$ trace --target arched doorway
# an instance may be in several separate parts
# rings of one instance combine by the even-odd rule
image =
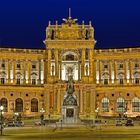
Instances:
[[[78,56],[75,52],[69,51],[68,51],[64,53],[62,57],[61,71],[60,72],[62,76],[61,78],[63,79],[60,79],[66,81],[68,80],[68,76],[71,75],[73,76],[73,80],[79,80],[80,74],[80,68],[79,70],[80,65],[78,61]]]

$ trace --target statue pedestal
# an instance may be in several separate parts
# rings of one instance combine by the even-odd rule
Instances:
[[[69,124],[76,123],[80,122],[79,115],[79,110],[78,106],[62,106],[62,119],[63,123],[65,123]]]

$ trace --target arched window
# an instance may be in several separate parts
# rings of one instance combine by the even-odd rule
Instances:
[[[22,81],[23,77],[21,73],[19,72],[17,72],[16,75],[16,84],[18,85],[22,84]]]
[[[31,112],[38,112],[38,100],[34,98],[31,100]]]
[[[23,100],[21,98],[17,98],[19,99],[16,99],[15,104],[15,111],[18,112],[23,112]]]
[[[104,85],[108,85],[109,81],[109,75],[106,71],[105,74],[104,72],[102,76],[103,82]]]
[[[140,99],[136,97],[134,99],[133,97],[132,104],[132,112],[140,112]]]
[[[2,98],[1,100],[1,104],[4,108],[4,110],[2,111],[7,112],[8,110],[8,102],[6,98]]]
[[[37,74],[38,73],[33,72],[31,75],[31,81],[32,85],[36,85],[37,83],[37,77],[38,79]]]
[[[117,77],[118,77],[118,84],[122,84],[120,85],[124,84],[124,73],[120,72]]]
[[[5,72],[1,72],[0,75],[0,82],[1,84],[5,84],[6,80],[6,73]]]
[[[102,111],[105,112],[109,112],[109,99],[105,97],[105,98],[102,99]]]
[[[133,80],[134,84],[139,84],[140,82],[140,72],[137,72],[137,71],[133,74],[134,78],[134,82]]]
[[[118,98],[117,101],[117,112],[125,112],[125,100],[122,98]]]

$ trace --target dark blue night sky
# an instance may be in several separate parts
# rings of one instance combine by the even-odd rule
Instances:
[[[87,25],[90,19],[91,20],[95,30],[95,38],[97,41],[96,48],[115,48],[132,47],[136,47],[140,46],[140,0],[0,0],[0,46],[3,47],[29,48],[44,48],[43,40],[45,39],[45,29],[48,24],[48,21],[51,20],[54,24],[57,19],[61,24],[62,20],[61,19],[68,16],[68,8],[71,7],[72,11],[72,17],[77,18],[79,23],[81,23],[83,19]]]

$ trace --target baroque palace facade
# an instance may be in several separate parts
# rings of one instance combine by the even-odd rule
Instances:
[[[80,26],[76,21],[78,19],[72,19],[70,15],[67,19],[62,19],[65,21],[60,25],[58,25],[58,21],[54,26],[49,22],[48,26],[46,29],[46,38],[44,42],[47,48],[43,49],[27,49],[5,48],[0,48],[0,102],[4,107],[4,115],[8,117],[13,116],[15,112],[20,112],[22,116],[28,117],[35,116],[40,116],[43,112],[46,118],[58,119],[62,117],[62,108],[66,92],[69,75],[71,75],[74,82],[74,95],[77,102],[78,114],[79,118],[83,119],[90,118],[95,118],[96,112],[100,116],[117,116],[124,113],[130,116],[136,116],[140,115],[140,48],[109,49],[94,49],[95,44],[96,42],[94,38],[94,29],[89,21],[89,25],[85,25],[83,21]],[[65,117],[74,117],[74,112],[63,112],[64,113],[68,113]]]

